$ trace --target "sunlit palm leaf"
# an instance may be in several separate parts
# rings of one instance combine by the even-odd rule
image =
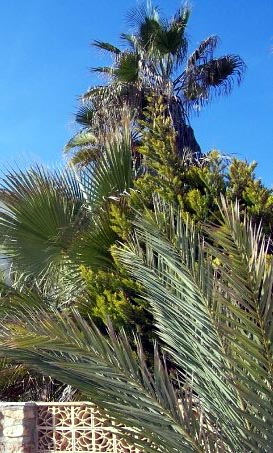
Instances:
[[[133,186],[133,164],[129,131],[123,131],[123,137],[116,136],[112,143],[108,142],[106,145],[105,151],[102,155],[97,165],[87,167],[81,174],[82,187],[84,188],[90,206],[95,207],[98,203],[101,204],[108,196],[118,197],[129,191]]]
[[[132,438],[132,434],[139,434],[139,439],[134,441],[148,451],[164,451],[168,452],[207,451],[202,449],[205,433],[208,445],[214,443],[217,452],[217,443],[221,441],[219,434],[209,431],[205,414],[199,413],[198,399],[194,404],[191,393],[183,394],[180,406],[175,391],[161,362],[157,353],[155,355],[154,376],[148,371],[140,345],[137,354],[131,349],[125,336],[117,337],[110,329],[108,341],[103,337],[94,326],[89,325],[74,312],[73,318],[53,312],[49,313],[41,310],[35,313],[28,310],[26,317],[23,310],[18,321],[21,332],[11,331],[8,327],[1,331],[1,352],[16,360],[22,360],[31,367],[35,367],[79,388],[90,400],[104,408],[121,423],[130,428],[131,432],[123,428],[124,434]],[[141,440],[142,436],[151,440],[152,444]],[[202,417],[204,425],[199,424]],[[35,319],[41,320],[38,324]]]
[[[10,172],[5,178],[2,184],[5,193],[4,206],[0,218],[0,225],[2,248],[2,252],[12,263],[14,270],[18,270],[33,278],[42,279],[48,274],[59,276],[62,271],[62,267],[65,263],[68,256],[71,243],[81,227],[81,213],[83,198],[77,181],[70,171],[62,172],[50,172],[42,168],[36,168],[23,172]]]
[[[73,155],[70,159],[69,161],[69,165],[80,168],[86,167],[90,165],[94,162],[98,160],[101,152],[101,149],[95,147],[89,146],[82,146],[76,150]]]
[[[91,132],[86,131],[82,131],[73,137],[72,137],[67,144],[64,151],[67,153],[71,150],[71,148],[82,146],[92,145],[97,144],[98,141],[96,136]]]
[[[137,244],[117,253],[120,260],[145,289],[147,299],[150,303],[155,317],[160,336],[167,346],[168,351],[183,370],[187,370],[193,381],[193,387],[201,398],[209,413],[214,415],[221,427],[222,435],[241,451],[269,448],[273,440],[270,426],[273,420],[272,389],[272,320],[272,267],[265,267],[266,255],[259,237],[253,231],[249,223],[241,224],[238,209],[236,215],[223,210],[223,228],[206,229],[218,243],[220,248],[209,247],[208,253],[198,236],[165,206],[165,211],[157,210],[154,219],[146,221],[140,220],[137,224],[137,237],[141,247]],[[210,253],[223,263],[218,269],[214,268]],[[259,275],[258,285],[251,288],[251,281],[256,282]],[[265,317],[263,323],[260,311],[261,307]],[[249,261],[247,264],[245,254],[249,252]],[[263,305],[258,301],[262,294]],[[146,251],[144,260],[143,247]]]

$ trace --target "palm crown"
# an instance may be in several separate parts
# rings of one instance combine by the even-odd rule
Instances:
[[[187,59],[188,43],[186,36],[186,29],[190,15],[189,7],[180,8],[171,21],[161,18],[158,9],[152,6],[134,8],[128,16],[129,21],[133,27],[133,33],[120,35],[127,48],[121,49],[111,44],[101,41],[94,41],[93,45],[111,55],[113,65],[94,68],[93,71],[107,76],[107,84],[89,89],[83,96],[83,103],[75,119],[84,129],[67,144],[66,151],[76,147],[79,153],[73,162],[84,162],[94,158],[94,154],[91,150],[97,149],[97,145],[101,138],[113,123],[120,121],[124,107],[128,107],[134,120],[142,117],[142,113],[149,97],[155,93],[163,95],[177,133],[177,144],[179,154],[185,148],[190,148],[193,153],[200,155],[200,148],[189,125],[188,118],[189,112],[193,109],[199,109],[210,101],[214,95],[229,94],[236,80],[239,84],[246,66],[238,55],[226,55],[218,58],[214,58],[214,52],[219,41],[217,36],[211,36],[201,42],[195,51]],[[93,137],[85,134],[93,132]]]

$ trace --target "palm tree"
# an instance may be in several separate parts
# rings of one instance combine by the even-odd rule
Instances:
[[[228,452],[271,451],[273,440],[272,426],[273,416],[273,341],[272,314],[273,260],[267,256],[267,243],[260,228],[254,228],[250,220],[242,214],[238,204],[228,206],[223,198],[221,206],[221,226],[204,225],[202,235],[198,234],[192,225],[183,223],[179,214],[175,214],[172,206],[155,199],[154,212],[141,213],[135,223],[135,231],[130,242],[116,250],[116,256],[142,286],[142,296],[149,301],[151,311],[155,317],[162,355],[155,346],[153,371],[147,366],[141,344],[136,339],[136,348],[132,349],[123,333],[116,335],[109,324],[108,338],[103,337],[91,322],[82,319],[76,311],[60,313],[53,309],[46,309],[42,300],[37,299],[35,307],[16,303],[4,308],[5,320],[16,321],[18,329],[6,321],[1,323],[0,342],[1,355],[30,366],[78,388],[91,400],[108,411],[116,420],[124,425],[123,434],[146,452],[163,451],[167,453],[190,452]],[[165,357],[173,366],[167,366]]]
[[[77,149],[73,162],[85,164],[95,158],[97,147],[103,144],[103,138],[111,126],[119,122],[127,106],[134,124],[143,118],[143,111],[151,95],[157,94],[163,96],[177,134],[177,145],[178,153],[182,153],[184,148],[189,148],[196,157],[200,156],[201,150],[195,139],[193,131],[189,124],[189,115],[192,110],[198,110],[210,102],[215,95],[229,94],[235,82],[241,83],[245,65],[239,55],[227,55],[220,57],[214,57],[214,53],[219,41],[218,36],[211,36],[201,42],[195,51],[187,58],[188,44],[186,29],[191,12],[187,6],[179,9],[172,20],[168,21],[160,17],[158,8],[149,5],[133,9],[128,17],[134,30],[132,34],[122,34],[121,37],[126,47],[122,49],[102,41],[94,41],[93,45],[109,54],[112,59],[112,66],[94,68],[93,72],[106,76],[107,85],[91,87],[82,97],[82,104],[76,116],[76,121],[83,129],[70,140],[65,148],[66,152]]]

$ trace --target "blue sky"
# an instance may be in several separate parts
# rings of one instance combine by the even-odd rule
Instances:
[[[77,106],[77,97],[97,81],[88,68],[104,64],[103,56],[89,45],[94,38],[119,44],[119,34],[127,29],[125,14],[129,8],[136,5],[136,1],[126,0],[113,1],[109,0],[12,0],[0,2],[1,29],[0,50],[1,59],[0,82],[0,168],[26,164],[35,161],[53,165],[62,161],[62,148],[75,131],[73,116]],[[204,38],[212,34],[220,35],[221,41],[217,55],[228,53],[238,53],[245,61],[248,67],[244,80],[240,88],[236,87],[230,96],[217,99],[192,120],[196,136],[204,152],[214,147],[227,154],[259,162],[257,173],[268,185],[273,186],[272,156],[273,152],[273,0],[193,0],[192,13],[188,29],[191,50]],[[170,17],[181,4],[176,0],[159,0],[155,3]]]

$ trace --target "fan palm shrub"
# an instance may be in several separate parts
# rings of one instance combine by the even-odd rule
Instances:
[[[3,203],[0,219],[1,247],[3,259],[7,258],[11,262],[13,275],[20,274],[20,281],[24,280],[44,288],[48,280],[52,289],[52,278],[60,284],[68,271],[71,280],[71,272],[76,274],[80,264],[95,265],[111,265],[112,261],[109,251],[110,246],[114,243],[117,236],[109,226],[109,202],[116,197],[121,197],[133,187],[134,171],[132,160],[129,134],[123,133],[123,136],[108,144],[98,165],[89,167],[78,173],[69,169],[52,171],[38,166],[25,171],[11,171],[3,178],[1,196]]]
[[[271,451],[273,440],[272,427],[273,415],[273,352],[272,303],[273,261],[267,252],[269,245],[263,234],[240,209],[238,202],[230,206],[223,198],[220,206],[221,220],[219,225],[205,224],[199,234],[191,223],[185,223],[174,207],[156,198],[153,212],[137,215],[131,240],[115,249],[115,257],[142,286],[141,296],[148,301],[159,339],[159,346],[155,346],[153,367],[147,365],[141,345],[136,337],[135,347],[130,346],[124,332],[115,334],[109,323],[108,337],[103,336],[91,322],[83,319],[76,310],[61,313],[47,306],[40,297],[30,306],[23,300],[2,309],[6,322],[2,322],[0,338],[1,356],[23,363],[78,388],[91,400],[103,408],[124,425],[123,435],[146,451],[183,452],[228,452]]]

